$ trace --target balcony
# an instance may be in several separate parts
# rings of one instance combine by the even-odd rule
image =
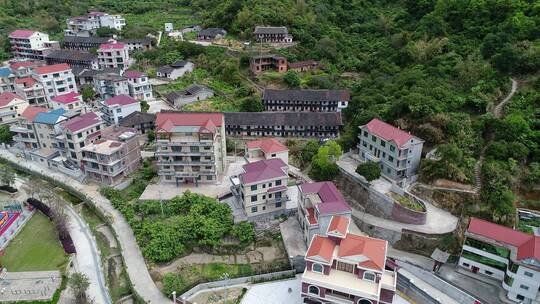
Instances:
[[[33,131],[27,128],[14,125],[10,127],[10,131],[16,133],[33,133]]]
[[[354,304],[353,300],[344,296],[339,295],[335,294],[328,294],[328,292],[325,296],[325,299],[327,299],[331,301],[332,303],[343,304]]]
[[[364,153],[365,158],[369,161],[376,162],[380,162],[380,158],[378,157],[376,157],[370,153],[366,153],[368,152]]]
[[[328,275],[323,274],[306,270],[302,276],[302,282],[319,286],[342,293],[375,300],[378,298],[379,289],[379,285],[375,282],[364,280],[353,274],[353,273],[332,269]]]

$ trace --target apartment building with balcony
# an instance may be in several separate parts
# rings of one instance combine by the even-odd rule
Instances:
[[[253,35],[257,42],[268,43],[292,43],[293,39],[292,35],[289,34],[287,27],[283,26],[278,27],[260,26],[256,26]]]
[[[265,89],[263,94],[262,101],[266,111],[302,112],[339,112],[346,108],[350,99],[350,93],[346,90],[287,90]]]
[[[47,97],[45,93],[45,89],[42,84],[32,77],[26,77],[22,78],[17,78],[15,81],[15,90],[16,94],[20,96],[24,99],[28,101],[29,105],[34,106],[48,106]]]
[[[156,155],[158,170],[161,182],[174,183],[178,186],[184,184],[215,183],[218,179],[220,174],[225,171],[226,152],[224,115],[220,113],[207,113],[162,111],[156,115]]]
[[[153,98],[152,87],[146,74],[142,72],[130,70],[123,73],[123,77],[127,78],[128,81],[129,95],[134,98],[138,100],[143,100],[147,101]]]
[[[23,78],[31,76],[33,72],[33,69],[37,67],[47,65],[45,61],[39,60],[18,60],[10,62],[10,68],[17,78]]]
[[[278,140],[275,138],[264,138],[260,139],[246,142],[245,151],[245,155],[249,161],[254,160],[267,159],[278,158],[282,160],[288,165],[288,148]]]
[[[28,150],[38,149],[40,147],[38,137],[36,133],[34,123],[34,119],[38,113],[48,112],[48,109],[43,107],[28,106],[14,124],[10,126],[10,130],[13,134],[13,138],[15,145],[21,148]]]
[[[132,172],[139,168],[141,160],[140,148],[136,129],[113,126],[105,127],[101,132],[101,138],[89,144],[82,148],[83,154],[82,162],[87,176],[92,179],[104,185],[113,186],[122,182]]]
[[[72,92],[78,92],[78,91],[74,76],[71,69],[68,64],[63,63],[61,64],[47,65],[34,68],[33,71],[33,77],[43,85],[47,99],[50,102],[54,97]]]
[[[12,69],[8,67],[4,67],[0,68],[0,93],[5,92],[15,92],[15,81],[17,77],[14,73]]]
[[[111,38],[107,43],[102,44],[97,51],[98,57],[98,64],[101,69],[106,68],[119,68],[123,70],[127,69],[131,63],[131,60],[129,54],[128,49],[126,45],[117,41]]]
[[[93,86],[96,92],[104,99],[105,99],[120,95],[129,95],[129,82],[126,77],[110,72],[112,73],[99,73],[92,76],[93,82]]]
[[[540,303],[540,237],[476,218],[471,218],[465,237],[458,265],[474,273],[492,278],[500,281],[508,299],[520,303]]]
[[[93,112],[90,112],[70,119],[61,124],[61,132],[54,139],[55,141],[53,145],[67,159],[80,167],[82,166],[82,160],[83,156],[82,149],[87,145],[100,139],[102,134],[101,130],[105,127],[104,121]]]
[[[84,102],[80,93],[76,92],[71,92],[66,94],[55,96],[51,101],[50,106],[54,109],[62,108],[67,111],[79,114],[86,112],[86,106]]]
[[[34,130],[38,139],[40,148],[44,148],[49,150],[53,150],[57,147],[55,137],[61,133],[61,124],[69,118],[65,116],[66,112],[64,109],[56,109],[54,110],[49,110],[46,112],[41,112],[36,114],[33,121],[34,125]]]
[[[412,182],[419,168],[424,140],[421,139],[378,119],[374,118],[367,124],[359,127],[359,142],[357,146],[359,150],[359,156],[362,161],[372,161],[378,163],[381,169],[381,174],[385,177],[399,184],[403,184]]]
[[[66,19],[67,27],[65,31],[65,36],[84,36],[88,37],[96,33],[97,29],[105,27],[115,29],[119,31],[126,25],[125,20],[121,15],[110,15],[106,13],[102,12],[90,12],[84,16],[77,16]]]
[[[0,93],[0,125],[9,125],[15,123],[22,113],[29,105],[27,101],[20,96],[16,94],[9,92]]]
[[[333,182],[327,181],[322,182],[306,183],[299,185],[298,200],[298,208],[297,217],[303,233],[303,238],[307,245],[315,235],[320,235],[325,236],[333,216],[339,216],[351,219],[352,210],[336,187]]]
[[[23,58],[43,60],[45,56],[55,49],[60,49],[58,41],[50,41],[48,34],[36,31],[19,29],[12,32],[8,37],[11,47],[11,51],[14,57],[19,58]]]
[[[397,272],[387,269],[386,264],[388,241],[364,236],[356,235],[349,232],[350,218],[339,216],[332,216],[325,235],[314,235],[310,242],[305,258],[306,266],[301,279],[301,291],[302,303],[313,304],[317,303],[348,304],[389,304],[393,303],[397,282]]]
[[[233,189],[231,189],[241,203],[245,213],[249,217],[279,212],[286,209],[286,203],[289,199],[287,192],[288,190],[288,165],[279,158],[272,158],[274,159],[262,160],[242,165],[243,173],[239,174],[237,178],[232,178]]]
[[[106,99],[100,105],[100,109],[103,114],[102,118],[109,124],[118,125],[121,120],[129,115],[134,112],[141,111],[141,106],[139,101],[127,95],[120,95]]]

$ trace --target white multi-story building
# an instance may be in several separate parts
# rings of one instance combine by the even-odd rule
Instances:
[[[412,181],[419,168],[423,144],[423,140],[408,133],[387,123],[375,118],[365,125],[359,127],[359,142],[358,146],[360,159],[364,161],[372,161],[378,163],[381,169],[381,174],[387,178],[400,184],[406,184]]]
[[[502,286],[510,300],[520,303],[536,304],[540,302],[540,237],[476,218],[471,218],[468,228],[465,234],[465,239],[458,264],[474,273],[490,277],[503,282]]]
[[[36,114],[33,121],[34,125],[34,130],[38,139],[40,148],[53,149],[57,147],[55,137],[61,133],[61,124],[69,118],[63,115],[67,112],[63,109],[56,109],[54,110],[50,110],[46,112],[40,112]]]
[[[9,92],[0,93],[0,125],[12,124],[16,122],[21,115],[22,112],[29,106],[28,102],[21,97],[13,93]]]
[[[129,95],[129,82],[127,78],[123,76],[118,75],[114,73],[101,73],[92,77],[93,81],[93,85],[96,92],[104,99],[120,95]]]
[[[152,87],[146,74],[138,71],[124,71],[123,75],[128,81],[129,91],[129,95],[134,98],[138,100],[149,100],[153,98]]]
[[[48,106],[47,98],[45,92],[43,85],[32,77],[25,77],[23,78],[19,78],[15,80],[15,90],[16,94],[20,96],[24,99],[28,101],[29,105],[36,106]]]
[[[127,95],[120,95],[107,99],[101,103],[100,107],[103,114],[103,118],[107,123],[111,124],[118,125],[119,121],[132,113],[137,111],[141,112],[141,107],[139,101]]]
[[[15,81],[17,76],[14,73],[11,68],[7,67],[4,67],[0,68],[0,93],[5,92],[15,92]]]
[[[78,92],[78,91],[74,76],[71,69],[68,64],[62,63],[64,64],[56,64],[37,67],[33,69],[33,77],[43,85],[47,99],[50,102],[54,97],[72,92]]]
[[[78,114],[83,113],[86,111],[84,102],[83,102],[81,94],[76,92],[71,92],[66,94],[56,96],[52,99],[50,104],[53,109],[61,108],[69,112],[78,113]]]
[[[126,25],[125,20],[121,15],[110,15],[106,13],[102,12],[91,12],[84,16],[78,16],[72,17],[67,19],[67,28],[65,31],[65,36],[77,36],[79,35],[88,37],[95,33],[97,29],[105,27],[115,29],[119,31]]]
[[[11,45],[11,50],[14,57],[21,58],[44,60],[44,57],[54,49],[60,49],[58,41],[49,41],[49,35],[44,33],[30,30],[16,30],[9,34],[9,41]]]
[[[28,106],[22,113],[18,119],[16,123],[10,126],[10,130],[13,134],[13,139],[17,146],[24,149],[31,150],[40,148],[39,143],[38,136],[35,130],[34,119],[38,113],[47,112],[47,108],[41,107]]]
[[[225,123],[223,113],[204,113],[161,111],[156,118],[156,139],[157,149],[155,153],[158,167],[158,173],[162,182],[174,183],[178,186],[184,184],[215,183],[220,175],[225,169],[226,154],[225,133]]]
[[[98,55],[98,64],[101,69],[108,68],[119,68],[125,70],[129,67],[131,59],[129,55],[128,48],[125,44],[118,42],[114,39],[110,39],[107,43],[101,45],[97,51]]]

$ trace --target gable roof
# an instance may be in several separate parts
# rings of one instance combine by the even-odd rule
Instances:
[[[223,113],[204,113],[190,112],[168,111],[164,111],[157,113],[156,120],[156,130],[159,131],[160,129],[169,132],[173,131],[173,128],[177,126],[196,126],[203,127],[207,126],[209,120],[211,120],[213,125],[216,127],[221,127],[223,124]]]
[[[50,124],[56,124],[63,115],[63,114],[67,112],[67,111],[61,108],[53,110],[51,110],[47,112],[40,112],[35,115],[34,120],[35,123]]]
[[[91,53],[86,51],[78,50],[65,49],[61,49],[59,50],[55,50],[45,56],[46,59],[67,60],[86,61],[92,61],[96,59],[97,55]]]
[[[23,117],[26,118],[27,121],[32,122],[34,121],[34,119],[38,113],[48,112],[47,111],[48,109],[43,107],[29,106],[21,113],[22,118]]]
[[[114,42],[110,42],[106,43],[100,45],[99,50],[117,49],[121,49],[125,48],[125,45],[122,43],[115,41]]]
[[[128,70],[123,73],[123,75],[124,77],[129,78],[138,78],[143,77],[146,75],[142,72],[133,70]]]
[[[67,121],[64,125],[65,128],[72,132],[76,132],[83,129],[99,123],[101,122],[101,121],[97,115],[93,112],[89,112],[87,113],[73,118]]]
[[[256,140],[247,142],[246,145],[248,149],[255,149],[259,148],[260,149],[266,154],[270,153],[274,153],[288,151],[288,148],[276,139],[274,138],[266,138],[264,139]]]
[[[288,29],[284,26],[277,27],[265,26],[256,26],[254,32],[254,34],[288,34]]]
[[[262,101],[271,100],[304,101],[320,102],[331,101],[350,101],[350,94],[348,90],[287,90],[265,89],[263,94]]]
[[[170,65],[171,67],[176,68],[181,68],[188,64],[190,62],[183,60],[179,60],[177,61],[176,61]]]
[[[30,87],[36,84],[37,82],[34,78],[30,77],[25,77],[23,78],[19,78],[15,79],[15,84],[21,84],[26,88]]]
[[[122,119],[119,123],[119,125],[127,127],[131,127],[133,125],[137,125],[145,123],[154,123],[156,119],[156,115],[155,114],[140,112],[141,111],[136,111],[131,113]]]
[[[327,215],[345,212],[351,212],[351,209],[339,191],[336,187],[333,182],[328,181],[324,181],[325,182],[305,183],[300,185],[299,188],[302,193],[307,194],[318,194],[319,198],[321,199],[321,203],[315,205],[314,207],[318,210],[319,214],[323,215]]]
[[[331,264],[333,260],[333,253],[336,245],[333,241],[326,237],[316,234],[315,234],[312,239],[306,254],[306,258],[318,259],[317,260],[321,259],[327,263],[327,264]]]
[[[473,217],[471,218],[467,232],[477,235],[502,243],[512,246],[517,248],[517,259],[520,260],[530,258],[534,258],[540,261],[540,237],[497,224]]]
[[[341,240],[338,252],[338,256],[339,258],[360,256],[366,259],[357,263],[361,267],[368,268],[380,271],[383,271],[385,266],[387,242],[384,240],[348,233],[346,237],[342,240]]]
[[[106,100],[105,101],[104,103],[109,106],[114,105],[121,105],[119,106],[127,105],[135,103],[138,103],[139,101],[127,95],[122,94],[110,98]]]
[[[9,37],[14,38],[28,38],[32,36],[35,32],[31,30],[27,30],[19,29],[17,30],[16,30],[11,33],[10,33]]]
[[[71,70],[68,64],[64,63],[60,63],[60,64],[47,65],[34,68],[34,72],[41,75],[46,74],[58,72],[67,70]]]
[[[387,123],[376,118],[374,118],[368,123],[364,126],[369,130],[369,132],[375,135],[388,141],[393,141],[400,147],[407,143],[413,136],[407,132],[406,132]]]
[[[350,222],[349,218],[348,218],[344,216],[332,216],[330,223],[327,229],[327,234],[336,235],[334,236],[344,237],[347,235]]]
[[[74,92],[69,92],[69,93],[57,96],[52,99],[53,101],[64,104],[68,104],[74,102],[81,101],[80,97],[81,95],[80,93]]]
[[[40,65],[44,65],[46,64],[42,61],[34,60],[27,60],[25,61],[18,61],[10,63],[10,67],[14,70],[16,70],[22,67],[30,67]]]
[[[228,112],[224,113],[225,119],[227,125],[234,125],[279,126],[342,126],[341,112]]]
[[[243,184],[248,184],[270,179],[282,177],[286,177],[287,175],[283,168],[285,168],[288,166],[280,159],[271,159],[267,160],[261,160],[256,162],[250,163],[243,165],[244,172],[238,176]]]
[[[0,77],[8,77],[13,74],[11,69],[7,67],[2,67],[4,68],[0,68]]]
[[[206,28],[208,29],[204,29],[198,32],[198,36],[205,36],[214,37],[218,35],[225,35],[226,33],[226,31],[222,28]]]
[[[13,100],[17,99],[22,100],[24,101],[25,99],[13,93],[9,92],[2,92],[4,93],[0,93],[0,106],[6,106],[10,104]]]

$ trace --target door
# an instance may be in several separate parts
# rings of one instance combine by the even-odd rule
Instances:
[[[478,267],[474,266],[472,266],[472,272],[474,273],[478,273],[479,269]]]

